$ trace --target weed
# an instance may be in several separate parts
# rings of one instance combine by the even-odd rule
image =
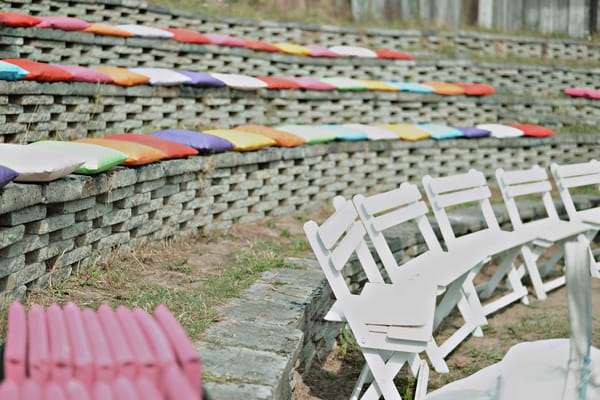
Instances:
[[[290,231],[286,228],[287,229],[283,229],[280,233],[280,236],[284,238],[290,238],[291,236],[291,235]]]

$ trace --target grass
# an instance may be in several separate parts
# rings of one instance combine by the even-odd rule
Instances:
[[[164,304],[170,309],[182,324],[192,340],[197,340],[205,329],[220,318],[216,308],[230,298],[239,297],[244,289],[253,284],[262,272],[276,268],[299,268],[285,260],[286,257],[303,256],[309,248],[303,235],[293,234],[289,232],[276,239],[266,238],[249,241],[229,233],[217,233],[153,245],[143,245],[124,255],[115,252],[104,260],[82,266],[65,281],[52,283],[49,289],[30,292],[27,305],[39,304],[45,307],[53,303],[62,304],[72,300],[80,306],[95,309],[104,302],[114,307],[124,305],[131,308],[136,307],[151,311],[159,304]],[[211,254],[211,249],[199,249],[188,243],[203,243],[218,247],[222,242],[224,247],[229,249],[223,256],[221,261],[210,270],[205,270],[194,260]],[[1,322],[6,320],[0,316]]]

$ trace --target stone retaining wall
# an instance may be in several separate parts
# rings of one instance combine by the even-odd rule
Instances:
[[[418,182],[425,173],[436,176],[466,172],[470,167],[485,171],[490,179],[496,168],[515,169],[537,164],[546,166],[553,161],[560,163],[581,162],[598,157],[599,135],[563,135],[544,139],[517,138],[503,141],[491,138],[482,140],[343,142],[287,148],[270,148],[248,153],[225,153],[212,156],[198,156],[180,160],[170,160],[136,168],[121,167],[96,176],[72,175],[47,184],[10,184],[0,190],[0,289],[5,300],[21,297],[29,286],[45,285],[51,276],[64,277],[81,263],[85,263],[117,246],[128,247],[142,240],[154,241],[194,234],[203,229],[227,229],[235,222],[250,222],[270,216],[286,215],[300,210],[320,207],[337,195],[350,196],[357,193],[380,192],[392,189],[405,181]]]
[[[270,41],[288,41],[298,43],[311,43],[329,46],[338,45],[357,45],[375,48],[380,47],[422,51],[439,52],[451,48],[467,56],[471,53],[484,53],[502,56],[509,55],[540,58],[570,60],[600,60],[600,45],[596,42],[579,40],[548,38],[533,38],[472,32],[449,32],[426,30],[404,30],[362,29],[302,23],[290,23],[233,18],[217,18],[151,5],[139,0],[51,0],[38,1],[29,0],[5,0],[2,5],[4,11],[29,12],[36,15],[66,15],[83,18],[91,22],[104,22],[112,24],[138,23],[153,26],[168,26],[185,27],[201,31],[223,33],[250,39],[258,39]]]
[[[128,38],[94,35],[86,33],[43,29],[22,29],[0,28],[0,58],[28,58],[36,61],[90,66],[111,65],[127,67],[137,67],[141,66],[256,75],[299,76],[343,76],[352,78],[414,81],[483,82],[493,85],[501,93],[526,94],[530,96],[559,95],[564,87],[594,87],[600,78],[600,68],[559,66],[522,65],[454,60],[435,61],[431,60],[419,60],[415,61],[357,58],[315,58],[257,51],[223,46],[187,44],[171,40]]]
[[[203,89],[184,87],[159,87],[141,86],[126,88],[113,85],[100,85],[85,83],[40,83],[28,81],[10,82],[0,81],[0,142],[13,143],[26,143],[42,139],[71,139],[98,136],[125,131],[149,132],[164,129],[182,127],[193,129],[226,128],[241,124],[252,123],[271,125],[283,124],[354,123],[377,124],[391,122],[404,122],[409,123],[434,122],[452,125],[468,125],[487,122],[531,122],[553,127],[575,124],[597,125],[600,118],[600,102],[583,99],[553,99],[504,97],[496,95],[483,97],[425,95],[402,92],[365,91],[361,92],[277,90],[244,91],[225,88]]]

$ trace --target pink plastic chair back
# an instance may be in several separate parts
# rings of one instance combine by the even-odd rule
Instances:
[[[92,354],[86,332],[84,326],[81,312],[78,306],[70,301],[63,309],[70,342],[72,351],[72,357],[74,369],[74,377],[82,383],[90,390],[94,380],[94,374],[92,360]]]
[[[46,386],[44,399],[47,400],[67,400],[64,391],[61,386],[56,383],[53,382]]]
[[[175,365],[176,362],[174,353],[167,338],[158,324],[151,316],[140,308],[136,308],[133,312],[135,317],[151,347],[154,353],[156,361],[160,369],[163,378],[158,380],[157,383],[158,389],[164,392],[163,379],[164,381],[164,373],[170,365]]]
[[[11,380],[19,384],[24,381],[26,373],[26,347],[27,338],[26,313],[24,307],[18,302],[13,302],[8,309],[8,326],[4,357],[4,365],[6,378]]]
[[[115,400],[144,400],[146,399],[141,399],[138,395],[137,391],[134,387],[130,380],[123,377],[119,377],[113,384],[113,390],[114,396],[113,396]]]
[[[163,400],[164,398],[156,386],[152,382],[145,378],[140,378],[135,382],[135,386],[139,395],[141,399],[146,400]]]
[[[68,400],[91,400],[90,396],[86,387],[84,383],[73,379],[68,382],[66,386],[66,392]]]
[[[112,381],[116,374],[116,366],[112,355],[110,346],[107,340],[97,315],[92,309],[84,309],[82,313],[83,323],[89,342],[92,351],[95,380],[101,382],[108,382]]]
[[[37,382],[41,386],[45,385],[49,378],[51,365],[48,337],[49,336],[45,313],[42,307],[38,305],[33,305],[29,311],[28,316],[28,369],[30,378]]]
[[[42,387],[34,380],[29,379],[24,382],[22,387],[21,394],[21,400],[42,400]]]
[[[165,381],[166,392],[169,399],[186,400],[196,400],[199,398],[197,393],[189,383],[187,379],[179,368],[175,366],[171,366],[166,372]]]
[[[117,318],[124,332],[134,357],[138,370],[138,376],[147,378],[152,381],[158,380],[159,374],[159,369],[153,352],[141,328],[135,318],[131,310],[123,306],[119,306],[116,311]]]
[[[200,394],[201,388],[201,361],[198,352],[193,345],[183,328],[168,308],[163,305],[158,305],[154,312],[154,317],[161,327],[175,352],[177,359],[183,370],[184,374],[193,388]]]
[[[113,393],[111,388],[107,383],[103,382],[99,382],[95,384],[93,391],[93,399],[96,400],[113,400],[114,398]]]
[[[99,320],[103,328],[103,331],[110,346],[117,368],[117,375],[132,378],[136,377],[137,373],[136,366],[133,355],[128,343],[114,312],[108,305],[104,304],[99,307],[98,312]]]
[[[63,311],[58,305],[54,304],[46,310],[46,318],[48,329],[50,347],[51,377],[54,382],[61,383],[66,383],[72,377],[73,367],[71,361],[71,349],[68,337],[68,332],[64,316]]]
[[[5,380],[1,385],[0,383],[0,399],[4,400],[5,399],[19,399],[19,386],[13,381],[9,380]]]

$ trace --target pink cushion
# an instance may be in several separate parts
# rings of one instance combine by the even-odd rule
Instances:
[[[61,16],[40,16],[41,22],[34,27],[39,28],[49,28],[60,29],[68,31],[79,31],[88,28],[91,24],[86,21],[76,18]]]
[[[330,50],[326,47],[317,45],[307,45],[304,47],[306,47],[311,50],[311,52],[310,56],[315,57],[340,57],[340,55]]]
[[[80,82],[101,83],[113,83],[113,79],[109,76],[98,71],[90,68],[80,66],[72,65],[55,64],[51,64],[51,65],[61,69],[73,75],[72,81]]]
[[[320,80],[316,78],[306,77],[286,77],[284,78],[298,84],[302,89],[313,90],[335,90],[335,86],[331,85]]]
[[[597,100],[600,99],[600,90],[594,89],[589,89],[586,94],[587,99],[588,98]]]
[[[568,88],[563,90],[563,92],[568,95],[574,97],[584,97],[586,96],[588,91],[593,90],[594,89],[588,88]]]
[[[242,39],[228,35],[220,34],[212,34],[208,33],[203,35],[211,42],[209,43],[213,44],[227,46],[240,47],[244,47],[246,42]]]

